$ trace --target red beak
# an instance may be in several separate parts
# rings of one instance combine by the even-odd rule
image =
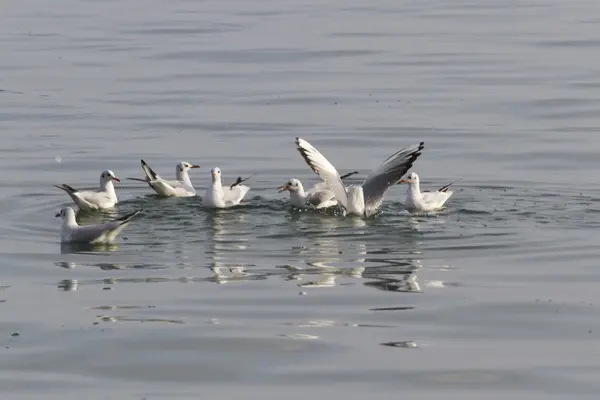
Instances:
[[[120,182],[120,179],[116,177],[113,177],[113,181],[114,180],[118,182]]]

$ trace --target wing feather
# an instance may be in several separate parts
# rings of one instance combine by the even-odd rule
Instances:
[[[329,202],[332,200],[335,200],[335,196],[332,190],[322,190],[320,191],[316,191],[309,194],[307,198],[307,202],[313,206],[317,207],[324,203]]]
[[[308,165],[328,186],[332,191],[339,204],[346,208],[348,201],[347,194],[339,174],[335,167],[330,163],[324,155],[320,153],[317,149],[304,139],[297,137],[296,136],[295,141],[298,150]]]
[[[388,158],[378,167],[369,174],[362,185],[365,204],[365,212],[371,213],[380,207],[387,189],[398,182],[405,173],[411,168],[413,164],[420,155],[424,147],[424,142],[420,142],[419,144],[404,148],[398,151]]]

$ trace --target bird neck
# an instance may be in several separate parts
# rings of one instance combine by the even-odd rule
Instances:
[[[188,172],[185,170],[183,170],[183,171],[178,168],[177,167],[176,174],[176,178],[178,181],[182,181],[184,183],[189,186],[192,186],[189,176]]]
[[[102,182],[100,184],[101,190],[105,192],[114,200],[118,199],[117,198],[114,186],[112,180],[108,180],[110,181]]]
[[[66,216],[63,220],[63,226],[71,228],[76,227],[78,226],[75,215],[74,213],[70,213],[66,215]]]
[[[306,199],[307,196],[302,187],[301,186],[298,190],[294,191],[290,191],[290,196],[291,198],[303,203]]]
[[[292,193],[296,194],[298,197],[302,198],[306,198],[307,196],[304,189],[302,184],[299,184],[298,186],[298,190]]]
[[[421,194],[419,182],[415,182],[413,183],[409,183],[409,186],[408,191],[409,195],[418,196]]]
[[[221,180],[220,178],[214,179],[213,177],[212,184],[213,188],[217,189],[221,189],[222,191],[222,185]]]

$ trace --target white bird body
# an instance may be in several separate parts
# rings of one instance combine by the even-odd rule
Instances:
[[[82,191],[75,189],[67,184],[55,185],[54,186],[66,192],[77,206],[82,210],[90,211],[99,210],[112,209],[119,202],[114,188],[113,181],[121,182],[120,181],[111,170],[105,170],[101,173],[100,180],[99,190],[95,191]]]
[[[451,196],[453,195],[453,191],[448,190],[449,187],[457,181],[454,181],[440,188],[434,192],[425,191],[421,192],[420,187],[420,180],[418,174],[413,172],[397,183],[408,183],[408,188],[405,203],[405,207],[409,213],[430,212],[441,209]]]
[[[300,180],[292,177],[286,184],[279,187],[277,192],[289,191],[290,195],[290,203],[296,207],[301,208],[311,207],[317,209],[322,209],[332,207],[338,204],[334,193],[328,185],[324,182],[319,182],[317,183],[307,190],[305,190]],[[339,177],[342,179],[358,173],[357,170]]]
[[[183,161],[176,165],[176,180],[165,180],[153,170],[149,166],[142,158],[141,162],[142,168],[146,175],[146,179],[132,178],[127,178],[127,179],[145,182],[159,195],[163,197],[191,197],[196,195],[196,191],[190,179],[188,172],[191,169],[196,168],[200,168],[200,166],[191,164]]]
[[[62,218],[61,235],[61,243],[95,244],[98,243],[112,243],[116,237],[131,221],[136,215],[140,213],[140,210],[134,212],[117,219],[102,224],[94,225],[81,226],[77,223],[74,210],[70,207],[62,208],[55,216]]]
[[[385,193],[389,187],[397,183],[400,178],[409,170],[420,155],[424,147],[424,142],[398,151],[388,158],[368,175],[361,185],[352,185],[345,187],[335,167],[313,146],[303,138],[296,138],[297,149],[311,169],[322,179],[333,192],[337,201],[338,205],[342,207],[346,215],[369,217],[376,213],[383,201]]]
[[[244,198],[250,189],[250,187],[240,184],[247,179],[238,178],[238,180],[232,185],[223,187],[221,179],[221,170],[217,167],[211,169],[212,182],[210,186],[208,186],[203,199],[203,206],[210,208],[229,208],[239,204]]]

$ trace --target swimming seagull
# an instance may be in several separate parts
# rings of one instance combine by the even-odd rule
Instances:
[[[337,202],[335,195],[325,182],[320,182],[314,185],[306,191],[305,190],[300,180],[292,178],[284,185],[277,188],[278,192],[289,191],[290,195],[290,201],[295,207],[303,208],[307,206],[311,206],[317,209],[321,209],[336,206]],[[353,171],[340,177],[341,180],[358,173],[358,171]]]
[[[382,204],[385,193],[389,187],[397,183],[402,176],[409,170],[420,155],[424,147],[424,142],[398,151],[388,158],[378,167],[370,173],[361,185],[351,185],[345,188],[335,167],[314,147],[304,139],[297,137],[295,141],[298,150],[308,165],[333,191],[338,204],[344,211],[344,215],[352,215],[364,217],[368,217],[374,214]]]
[[[56,187],[66,192],[80,209],[89,211],[93,210],[112,209],[118,202],[118,201],[113,183],[113,181],[121,182],[120,181],[111,170],[105,170],[101,173],[100,180],[99,191],[80,191],[66,184],[54,185]]]
[[[414,172],[412,172],[404,179],[399,180],[398,183],[408,183],[409,185],[405,202],[405,207],[410,213],[423,212],[429,212],[437,210],[441,208],[453,194],[453,191],[448,191],[449,187],[462,178],[462,177],[438,189],[434,192],[425,191],[421,192],[419,176]]]
[[[250,189],[250,187],[240,184],[250,178],[241,179],[240,176],[232,185],[223,187],[221,180],[221,171],[217,166],[211,169],[212,184],[207,189],[203,199],[203,204],[205,207],[216,208],[228,208],[239,204],[243,199]]]
[[[136,211],[119,218],[102,224],[94,225],[81,226],[77,223],[74,210],[70,207],[65,207],[55,214],[55,217],[59,217],[62,219],[61,236],[61,243],[76,243],[85,244],[108,243],[113,242],[116,237],[131,221],[141,210]]]
[[[146,179],[132,178],[126,178],[126,179],[145,182],[159,195],[165,197],[191,197],[197,195],[189,177],[188,173],[189,169],[200,168],[200,166],[191,164],[183,161],[177,164],[175,173],[176,177],[176,180],[166,180],[161,177],[153,170],[149,166],[142,158],[141,163],[142,168],[146,175]]]

